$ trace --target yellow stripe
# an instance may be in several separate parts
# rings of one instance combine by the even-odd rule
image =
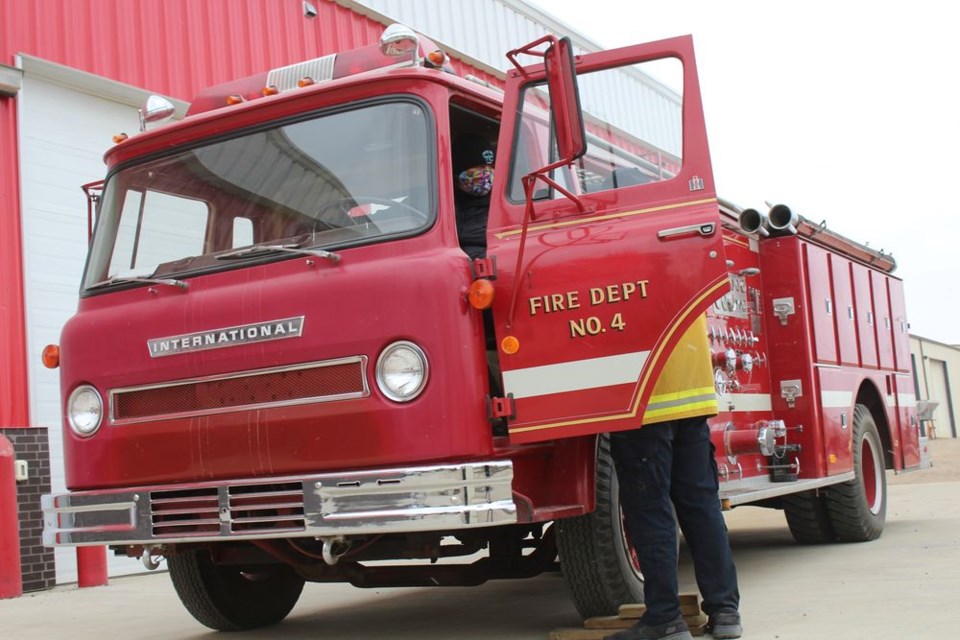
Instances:
[[[559,228],[616,219],[675,209],[685,207],[718,202],[715,198],[704,199],[681,202],[644,209],[599,216],[592,216],[586,217],[582,215],[574,219],[560,222],[528,226],[527,232]],[[493,234],[496,238],[501,239],[522,234],[522,228]]]
[[[628,412],[614,415],[566,421],[526,427],[513,428],[509,429],[509,433],[522,433],[562,427],[611,421],[636,417],[639,410],[640,400],[646,387],[650,380],[650,373],[653,369],[656,362],[663,357],[665,346],[670,340],[680,325],[704,299],[714,294],[721,288],[729,284],[727,275],[723,274],[717,281],[710,285],[690,304],[683,311],[672,324],[656,351],[652,353],[645,364],[645,374],[641,379],[635,402]]]
[[[649,410],[645,411],[643,417],[644,421],[655,418],[662,418],[668,416],[672,417],[676,414],[694,413],[695,411],[699,414],[699,409],[711,409],[716,411],[717,405],[716,398],[713,399],[658,409]]]
[[[699,388],[682,390],[677,392],[657,395],[651,397],[648,404],[654,404],[678,400],[687,397],[710,394],[714,394],[714,387],[703,387]]]

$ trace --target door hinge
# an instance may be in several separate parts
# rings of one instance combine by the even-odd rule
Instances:
[[[496,258],[495,256],[484,258],[478,258],[473,260],[472,265],[474,280],[484,278],[491,280],[495,280],[497,275]]]
[[[490,397],[488,403],[488,416],[490,420],[496,420],[501,418],[511,420],[516,418],[516,408],[514,399],[511,393],[506,397]]]

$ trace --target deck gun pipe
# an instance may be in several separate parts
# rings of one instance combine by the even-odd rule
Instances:
[[[756,233],[762,236],[770,236],[770,228],[768,216],[755,209],[749,208],[742,211],[739,218],[739,223],[742,229],[748,233]]]

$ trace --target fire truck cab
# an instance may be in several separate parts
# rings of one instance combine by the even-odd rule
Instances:
[[[131,135],[106,153],[107,179],[96,187],[96,221],[76,314],[63,329],[60,345],[67,493],[44,497],[46,543],[53,545],[107,545],[152,567],[165,556],[176,591],[197,621],[217,630],[249,629],[280,621],[293,609],[305,581],[349,582],[357,586],[468,585],[555,570],[558,556],[583,616],[613,613],[621,602],[642,602],[642,575],[626,543],[605,433],[639,427],[643,414],[692,399],[650,399],[654,383],[684,332],[705,316],[715,357],[716,386],[702,392],[720,398],[722,413],[711,423],[725,505],[752,503],[785,509],[794,535],[805,541],[872,539],[883,529],[886,468],[916,467],[920,458],[900,281],[890,276],[892,261],[789,212],[744,212],[716,197],[691,39],[680,38],[576,57],[565,39],[545,38],[507,54],[514,64],[503,91],[454,74],[446,55],[428,39],[394,25],[376,46],[311,60],[208,89],[195,99],[185,119]],[[496,149],[485,255],[471,261],[457,240],[454,144],[467,133]],[[592,90],[608,82],[635,89],[620,104],[598,104]],[[653,123],[640,105],[659,99],[678,102],[670,118]],[[147,123],[167,110],[156,102],[142,111]]]

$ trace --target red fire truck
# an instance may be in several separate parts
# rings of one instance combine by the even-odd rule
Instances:
[[[445,54],[425,38],[396,25],[386,30],[380,45],[312,60],[208,89],[195,99],[186,118],[129,136],[106,153],[106,181],[89,186],[97,214],[77,310],[46,358],[61,371],[67,493],[44,497],[46,543],[52,545],[106,545],[153,568],[165,557],[175,589],[194,618],[215,630],[247,629],[274,623],[288,615],[307,580],[360,586],[475,585],[490,579],[528,577],[561,567],[582,615],[610,614],[623,602],[642,601],[642,576],[625,539],[606,433],[639,427],[643,415],[696,399],[652,396],[653,386],[684,332],[701,322],[714,352],[715,387],[696,391],[721,405],[712,427],[723,506],[753,505],[784,509],[791,532],[800,542],[865,541],[881,535],[886,511],[885,469],[917,468],[921,456],[902,287],[890,257],[846,239],[782,206],[743,211],[716,196],[691,39],[685,37],[575,57],[567,40],[547,37],[507,54],[514,65],[503,91],[452,73]],[[490,197],[486,255],[469,260],[457,240],[452,144],[468,133],[496,146],[496,177]],[[145,125],[169,113],[162,101],[150,101],[141,112]],[[656,118],[658,100],[678,107]],[[674,90],[656,77],[676,72]],[[615,104],[597,97],[627,91]]]

